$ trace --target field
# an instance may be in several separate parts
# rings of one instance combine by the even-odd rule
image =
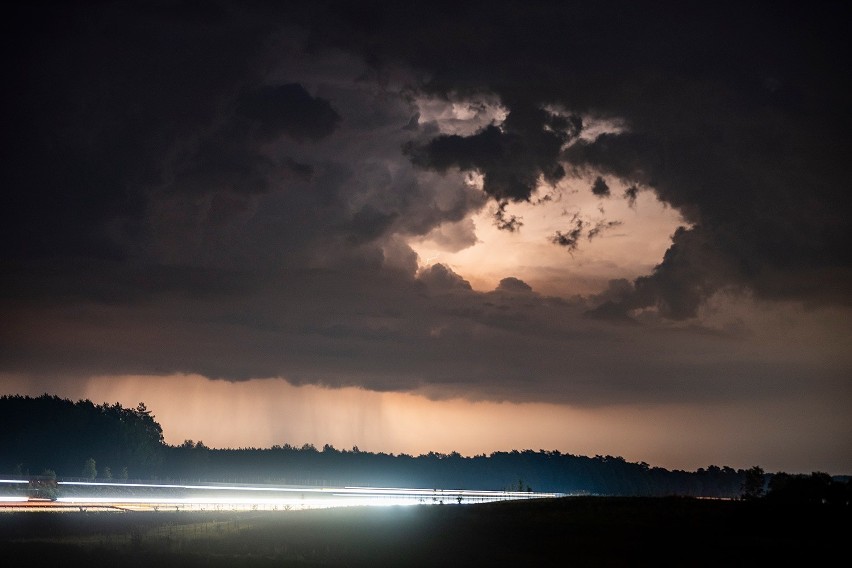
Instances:
[[[267,512],[0,512],[0,549],[6,568],[38,565],[123,568],[133,566],[171,567],[363,566],[746,566],[778,564],[814,565],[845,557],[851,524],[849,507],[775,505],[767,502],[720,501],[679,498],[628,498],[572,497],[482,504],[400,507],[353,507],[337,509]]]

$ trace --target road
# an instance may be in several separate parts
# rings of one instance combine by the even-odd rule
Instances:
[[[147,510],[295,510],[355,506],[399,506],[479,503],[496,501],[558,497],[563,494],[533,492],[427,489],[410,488],[289,486],[203,483],[189,485],[183,484],[57,481],[56,500],[27,497],[27,480],[0,480],[3,489],[10,489],[6,495],[0,494],[0,510],[14,511]]]

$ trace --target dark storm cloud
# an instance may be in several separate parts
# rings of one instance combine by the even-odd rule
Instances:
[[[541,178],[547,183],[554,184],[565,176],[565,170],[557,160],[564,145],[581,131],[582,123],[578,117],[562,117],[531,106],[519,105],[512,109],[501,126],[489,125],[471,136],[447,135],[437,136],[422,146],[410,145],[405,148],[416,165],[445,172],[450,167],[481,172],[484,178],[483,188],[486,193],[498,201],[529,201]]]
[[[363,241],[371,241],[377,238],[386,232],[396,218],[396,214],[383,212],[370,205],[365,205],[354,214],[349,225],[352,239],[356,242]]]
[[[745,287],[762,297],[848,304],[852,295],[849,248],[841,244],[850,240],[848,179],[850,172],[844,154],[851,119],[846,106],[850,93],[848,66],[849,36],[843,28],[840,3],[822,3],[802,10],[783,3],[770,9],[733,3],[690,5],[615,1],[583,5],[556,2],[483,4],[470,2],[455,10],[425,10],[414,25],[393,7],[351,19],[341,12],[334,25],[315,28],[315,37],[366,53],[377,63],[403,60],[430,75],[424,89],[435,94],[495,93],[521,126],[489,127],[471,136],[438,136],[411,156],[425,167],[475,169],[486,175],[486,191],[497,199],[526,200],[539,174],[558,180],[556,163],[621,179],[631,190],[625,196],[632,203],[639,188],[647,188],[684,215],[695,237],[680,236],[655,272],[636,283],[636,294],[623,305],[659,306],[672,317],[691,317],[706,298],[724,286]],[[627,129],[570,144],[557,160],[552,153],[559,131],[529,111],[557,103],[575,114],[619,118]],[[724,267],[724,280],[699,267],[707,254]],[[426,30],[442,29],[439,41],[426,41]]]
[[[670,320],[688,319],[716,291],[747,289],[764,298],[848,303],[850,295],[846,135],[849,129],[845,28],[831,5],[798,14],[725,4],[691,8],[627,2],[565,3],[163,3],[130,2],[18,7],[4,21],[6,83],[0,209],[0,371],[82,378],[90,374],[195,372],[227,380],[280,376],[297,383],[453,393],[483,397],[584,403],[721,399],[777,388],[794,392],[810,374],[801,359],[776,359],[762,346],[657,320],[647,326],[613,326],[652,306]],[[445,233],[456,248],[476,242],[469,216],[492,200],[500,228],[522,230],[522,220],[506,211],[509,202],[532,202],[538,183],[553,184],[574,176],[607,179],[608,192],[627,185],[624,198],[633,204],[639,191],[650,191],[686,220],[656,270],[631,282],[622,279],[591,300],[542,297],[518,278],[505,277],[495,291],[480,292],[450,267],[438,264],[419,272],[407,238]],[[445,133],[420,122],[418,100],[476,100],[495,97],[507,111],[505,119],[464,134]],[[552,239],[570,250],[616,225],[575,216]],[[843,363],[827,357],[817,364],[817,381],[835,380]],[[626,125],[593,137],[579,116]],[[457,170],[482,174],[483,189],[465,185]]]
[[[818,377],[807,374],[796,357],[770,361],[756,348],[727,333],[708,334],[698,330],[616,326],[579,317],[587,306],[582,302],[540,296],[517,281],[507,279],[494,292],[478,293],[447,267],[436,265],[416,279],[398,272],[367,269],[292,271],[265,274],[261,283],[254,275],[232,274],[230,284],[204,292],[174,286],[187,281],[181,275],[168,291],[152,278],[146,282],[159,288],[156,296],[141,294],[135,301],[87,301],[23,304],[19,301],[3,306],[7,324],[0,332],[0,357],[5,371],[41,376],[61,374],[68,381],[94,374],[151,373],[194,373],[230,380],[280,376],[295,384],[350,385],[385,391],[426,390],[438,397],[455,395],[503,400],[542,400],[587,405],[609,403],[723,400],[755,396],[771,386],[774,393],[797,392],[805,381],[839,380],[835,362],[824,361]],[[193,277],[216,282],[222,275],[207,272]]]
[[[311,165],[299,162],[290,156],[270,153],[263,150],[263,146],[274,142],[283,135],[298,141],[317,141],[330,135],[337,128],[341,118],[326,100],[312,96],[298,82],[279,85],[264,85],[240,96],[233,108],[220,112],[217,117],[218,127],[190,142],[174,153],[166,168],[169,173],[164,189],[169,193],[192,193],[197,194],[229,192],[239,194],[263,193],[278,185],[283,178],[294,176],[309,179],[315,170]]]
[[[239,111],[256,122],[261,136],[265,138],[273,138],[282,133],[297,139],[317,140],[329,135],[335,130],[341,118],[328,102],[320,98],[312,97],[301,84],[289,84],[264,86],[243,96],[239,102]]]
[[[609,187],[604,179],[599,175],[594,181],[591,190],[594,195],[601,197],[609,197],[611,193]]]
[[[139,232],[148,199],[146,187],[161,182],[162,166],[178,137],[193,134],[210,122],[222,100],[222,94],[253,75],[257,67],[252,61],[269,26],[257,21],[230,22],[228,14],[208,9],[200,20],[151,4],[95,3],[70,5],[38,2],[12,8],[4,19],[4,58],[8,88],[5,93],[3,146],[6,163],[2,173],[3,190],[0,224],[3,257],[24,258],[73,255],[119,258],[127,255],[121,241]]]
[[[523,225],[522,218],[512,214],[507,213],[506,209],[508,205],[508,201],[501,201],[496,208],[494,212],[494,220],[495,224],[499,229],[514,232],[520,229]]]
[[[227,1],[202,5],[129,2],[47,7],[43,4],[15,8],[7,21],[9,84],[4,114],[3,144],[8,159],[4,167],[0,231],[3,259],[25,262],[40,258],[95,258],[118,261],[228,265],[256,262],[303,263],[331,248],[346,256],[338,242],[347,240],[356,248],[381,238],[392,229],[408,234],[425,234],[445,221],[458,221],[482,202],[471,191],[457,190],[454,199],[442,194],[440,207],[435,205],[436,192],[449,193],[439,182],[420,185],[412,172],[389,166],[401,158],[399,147],[410,137],[402,128],[411,117],[412,106],[399,97],[377,104],[376,95],[360,96],[356,77],[367,72],[357,55],[342,57],[321,50],[308,55],[297,21],[273,4],[247,8]],[[397,132],[377,142],[366,140],[392,121]],[[345,126],[344,137],[365,139],[359,150],[353,142],[328,141]],[[347,105],[345,118],[328,97],[336,97]]]
[[[616,290],[610,289],[607,296],[613,297],[590,312],[594,316],[611,317],[617,313],[626,314],[632,310],[656,305],[663,316],[675,319],[684,319],[694,316],[702,302],[714,292],[737,281],[737,276],[730,260],[719,252],[714,243],[705,241],[705,232],[699,228],[687,229],[681,227],[674,233],[672,245],[666,252],[662,261],[650,275],[637,278],[631,286],[625,286],[623,281],[617,281]]]

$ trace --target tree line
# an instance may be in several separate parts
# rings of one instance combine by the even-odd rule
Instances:
[[[71,401],[46,394],[35,398],[17,395],[0,397],[0,474],[37,476],[45,473],[59,477],[110,480],[143,479],[169,481],[216,481],[326,485],[394,486],[445,489],[525,490],[594,495],[647,496],[681,495],[694,497],[799,499],[806,492],[809,499],[849,502],[849,480],[818,472],[811,475],[765,474],[758,465],[746,470],[714,465],[691,472],[653,467],[643,462],[630,462],[619,456],[582,456],[546,450],[515,450],[468,456],[431,452],[419,455],[377,453],[307,444],[298,447],[286,444],[263,448],[213,449],[198,441],[187,440],[178,445],[165,444],[161,426],[142,402],[135,408],[123,408],[119,403],[97,405],[88,400]]]
[[[61,476],[88,477],[87,460],[100,465],[100,477],[126,478],[131,475],[138,478],[160,475],[164,464],[164,441],[162,428],[142,402],[135,408],[124,408],[118,403],[97,405],[88,400],[73,401],[45,394],[35,398],[17,395],[0,397],[0,470],[17,475],[37,475],[48,469]]]

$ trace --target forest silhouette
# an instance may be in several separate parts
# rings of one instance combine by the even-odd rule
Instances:
[[[758,465],[746,470],[714,465],[692,471],[669,470],[612,456],[581,456],[546,450],[510,450],[472,456],[431,452],[419,455],[377,453],[307,444],[297,447],[286,444],[263,448],[213,449],[198,441],[187,440],[179,445],[165,444],[162,428],[142,402],[135,408],[126,408],[117,403],[97,405],[88,400],[72,401],[47,394],[36,397],[10,395],[0,396],[0,474],[23,476],[55,475],[64,479],[206,481],[327,485],[393,486],[444,489],[529,490],[577,495],[638,496],[679,496],[738,499],[764,498],[785,502],[850,503],[850,477],[817,472],[809,474],[766,473]]]

